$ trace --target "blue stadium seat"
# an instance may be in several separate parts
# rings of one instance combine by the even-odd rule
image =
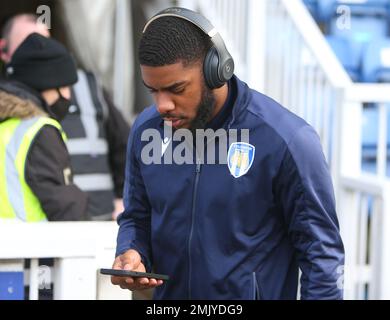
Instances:
[[[351,16],[350,25],[343,23],[343,20],[338,20],[341,19],[337,17],[333,18],[329,26],[329,34],[335,35],[343,37],[348,38],[356,42],[363,44],[367,43],[378,37],[384,37],[388,35],[388,23],[387,19],[383,18],[367,16]]]
[[[313,17],[317,22],[318,19],[318,1],[316,0],[303,0],[303,2]]]
[[[304,3],[317,22],[321,23],[330,24],[333,18],[337,18],[337,9],[343,5],[348,7],[352,16],[355,17],[359,16],[362,17],[370,17],[383,18],[389,20],[390,8],[390,0],[303,0]]]
[[[379,131],[378,133],[379,120],[378,105],[371,103],[365,105],[363,109],[362,136],[362,169],[367,172],[376,173],[377,171],[377,159],[378,137]],[[387,176],[390,176],[390,129],[387,132]],[[387,105],[387,123],[390,124],[390,105]]]
[[[362,170],[368,172],[375,173],[377,169],[376,163],[377,157],[378,126],[378,110],[376,104],[370,104],[365,106],[363,110],[362,133]]]
[[[334,36],[326,36],[326,39],[341,63],[354,82],[360,81],[361,76],[360,72],[361,64],[361,56],[358,51],[355,47],[354,43],[347,39],[342,37]]]
[[[368,44],[365,51],[363,55],[362,64],[362,82],[390,82],[390,38],[381,38],[375,40]]]
[[[329,22],[333,15],[333,10],[336,0],[303,0],[304,3],[309,11],[317,22],[318,23]]]
[[[356,55],[362,56],[366,50],[366,48],[371,42],[375,42],[379,39],[388,36],[389,17],[388,10],[389,0],[367,0],[364,2],[359,1],[355,2],[343,1],[323,0],[321,1],[334,2],[334,11],[336,12],[338,5],[343,4],[348,5],[351,15],[350,23],[345,23],[345,18],[335,15],[328,26],[328,32],[332,35],[348,39],[353,45],[353,49]]]
[[[360,41],[371,38],[374,35],[384,36],[388,34],[388,30],[390,11],[390,0],[318,0],[318,10],[320,13],[320,20],[324,21],[327,25],[328,33],[333,34],[337,34],[343,36],[356,38]],[[350,13],[351,21],[351,28],[348,29],[342,28],[344,20],[342,14],[346,14]],[[347,7],[349,11],[342,10],[338,12],[338,8],[342,9],[341,5]],[[344,18],[349,17],[345,15]]]
[[[351,10],[352,15],[369,16],[374,16],[381,17],[388,16],[389,12],[390,6],[389,0],[347,0],[349,1],[343,0],[337,1],[337,5],[348,5]]]
[[[337,8],[342,5],[347,6],[350,10],[352,16],[365,16],[388,17],[390,9],[390,0],[317,0],[317,10],[322,12],[320,13],[324,19],[331,19],[337,15]],[[314,1],[306,1],[309,2],[316,2]]]
[[[24,276],[23,272],[10,272],[0,271],[0,300],[24,300]]]
[[[318,1],[319,22],[323,22],[324,23],[329,24],[331,20],[336,14],[336,8],[337,0],[318,0]]]

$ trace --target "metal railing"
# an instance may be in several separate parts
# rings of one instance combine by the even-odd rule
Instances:
[[[315,128],[321,139],[325,155],[329,163],[335,186],[341,233],[345,245],[346,255],[345,275],[344,279],[346,299],[385,299],[390,297],[390,292],[385,288],[390,286],[390,279],[383,273],[384,268],[389,268],[388,243],[385,239],[386,233],[390,232],[388,202],[389,185],[386,178],[387,152],[386,129],[387,131],[386,103],[390,103],[390,84],[356,84],[352,82],[326,41],[320,30],[300,0],[266,0],[267,32],[266,44],[269,49],[265,59],[266,77],[266,93],[303,118]],[[378,131],[377,166],[378,170],[374,177],[362,173],[362,137],[363,107],[365,103],[378,104],[380,121]]]
[[[250,69],[249,66],[256,67],[261,65],[255,61],[256,57],[250,54],[262,52],[259,50],[250,50],[251,46],[250,39],[254,37],[259,36],[264,28],[258,28],[259,24],[261,26],[265,19],[250,21],[249,18],[250,12],[254,10],[262,13],[262,1],[248,1],[226,0],[217,0],[209,1],[203,0],[199,1],[187,0],[179,0],[177,5],[201,12],[205,17],[209,19],[216,28],[223,38],[228,49],[234,58],[235,64],[235,73],[242,79],[251,79],[255,82],[259,83],[259,73],[255,76],[252,75],[252,71],[258,71]]]
[[[115,257],[116,239],[118,227],[115,222],[55,222],[35,223],[13,222],[3,220],[0,224],[0,271],[5,268],[10,271],[10,264],[13,270],[23,270],[23,259],[31,259],[29,271],[24,270],[24,283],[29,286],[29,300],[35,300],[39,298],[39,290],[42,285],[53,289],[53,298],[62,300],[75,299],[89,300],[102,299],[131,299],[131,292],[110,285],[110,277],[98,274],[98,268],[110,268]],[[40,258],[54,258],[54,267],[40,266],[38,262]]]
[[[390,270],[390,239],[387,235],[390,231],[390,181],[386,175],[387,159],[387,106],[390,102],[390,85],[384,84],[355,84],[345,89],[344,102],[342,106],[342,124],[340,132],[341,147],[340,152],[340,170],[338,188],[338,207],[342,236],[345,244],[346,252],[345,295],[346,299],[390,299],[390,278],[386,270]],[[376,174],[368,174],[362,171],[362,129],[364,104],[376,104],[379,112],[377,133],[376,168]]]
[[[390,278],[388,274],[390,267],[390,243],[389,230],[390,226],[389,213],[390,182],[380,179],[372,175],[362,175],[358,178],[342,178],[340,181],[340,195],[339,206],[342,213],[339,223],[343,226],[341,230],[344,243],[346,250],[346,260],[344,284],[344,294],[346,299],[389,299],[390,295],[389,284]]]

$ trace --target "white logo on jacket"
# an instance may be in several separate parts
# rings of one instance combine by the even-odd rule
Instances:
[[[241,142],[232,143],[229,149],[227,157],[228,167],[231,173],[235,178],[239,178],[247,173],[251,167],[253,163],[255,154],[255,147],[249,143]]]

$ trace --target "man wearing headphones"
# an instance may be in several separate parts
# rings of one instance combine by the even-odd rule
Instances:
[[[301,299],[343,299],[340,281],[344,260],[344,250],[339,231],[331,180],[318,137],[309,125],[271,99],[253,90],[233,75],[234,63],[221,38],[207,19],[192,11],[181,8],[169,8],[157,14],[146,25],[139,46],[139,53],[143,82],[153,95],[155,104],[144,111],[135,122],[128,143],[126,175],[124,194],[126,211],[117,219],[120,225],[114,269],[154,272],[170,275],[170,280],[165,282],[151,278],[112,277],[112,282],[124,289],[139,290],[156,287],[154,299],[297,299],[298,269],[301,269]],[[180,142],[165,136],[167,125],[175,131],[184,130],[196,134],[202,129],[233,131],[248,130],[249,142],[239,135],[236,142],[229,141],[228,152],[217,157],[219,161],[215,164],[199,159],[197,151],[193,153],[194,163],[179,164],[174,161],[166,164],[164,154],[168,144],[174,151]],[[148,142],[143,134],[149,130],[156,130],[161,137],[161,163],[146,163],[144,149]]]

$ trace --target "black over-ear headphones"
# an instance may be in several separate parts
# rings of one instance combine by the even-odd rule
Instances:
[[[221,36],[210,22],[203,16],[198,13],[184,8],[176,7],[172,7],[161,11],[151,18],[146,24],[143,30],[143,34],[150,24],[155,20],[162,17],[169,16],[180,18],[191,22],[209,36],[213,44],[207,53],[203,65],[204,75],[207,86],[211,89],[219,88],[231,78],[234,72],[234,63],[233,59],[229,53]]]

